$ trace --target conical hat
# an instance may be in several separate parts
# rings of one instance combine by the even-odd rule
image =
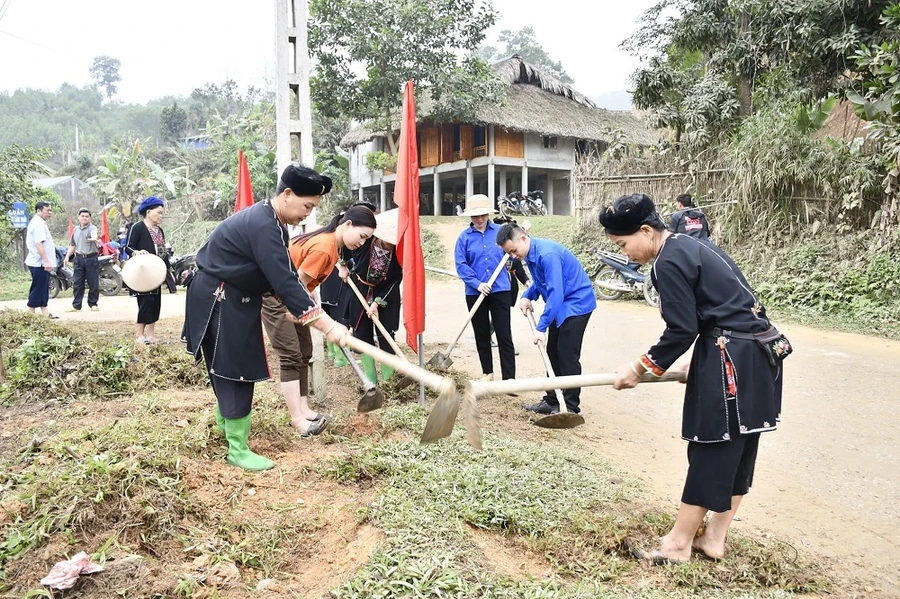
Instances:
[[[377,226],[374,232],[375,236],[383,241],[393,245],[397,245],[398,227],[398,223],[399,209],[395,208],[376,215]]]
[[[166,266],[163,260],[154,254],[134,254],[124,264],[121,275],[124,283],[133,291],[143,293],[153,291],[162,285],[166,277]]]

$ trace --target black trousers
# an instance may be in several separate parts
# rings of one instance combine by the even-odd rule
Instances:
[[[99,297],[99,263],[96,255],[89,257],[81,257],[76,255],[74,265],[73,288],[73,307],[81,310],[86,283],[89,290],[87,303],[89,307],[97,306]]]
[[[502,379],[514,379],[516,375],[515,350],[512,338],[510,324],[510,291],[489,294],[481,304],[472,319],[472,325],[475,337],[476,345],[483,373],[492,375],[494,371],[492,358],[491,339],[491,322],[497,338]],[[480,295],[466,295],[466,303],[470,310]]]
[[[742,496],[747,494],[752,484],[758,450],[760,433],[740,434],[735,400],[728,400],[727,404],[729,425],[729,440],[711,443],[689,442],[687,450],[689,466],[681,499],[683,503],[699,506],[714,512],[725,512],[731,509],[732,496]]]
[[[552,323],[547,331],[546,351],[555,375],[559,376],[580,375],[582,371],[580,359],[584,335],[591,313],[569,317],[559,327]],[[580,413],[580,400],[581,388],[562,390],[567,409],[573,413]],[[543,399],[550,405],[558,407],[559,404],[554,390],[547,390]]]
[[[45,270],[43,266],[33,267],[29,266],[32,278],[27,305],[30,308],[47,307],[49,302],[49,288],[51,273]]]
[[[254,382],[236,381],[220,377],[214,374],[209,374],[211,382],[221,415],[227,419],[238,419],[247,416],[251,411],[254,392]],[[213,360],[220,324],[219,303],[216,302],[210,321],[201,344],[201,350],[208,373],[213,367]]]
[[[353,336],[371,345],[375,345],[375,339],[376,333],[378,340],[378,347],[383,351],[390,354],[395,354],[395,352],[380,330],[374,325],[374,321],[363,313],[355,323],[351,323],[353,328]],[[387,329],[393,340],[395,331],[391,331]]]
[[[155,291],[137,295],[138,311],[137,324],[153,324],[159,320],[161,308],[161,287]]]

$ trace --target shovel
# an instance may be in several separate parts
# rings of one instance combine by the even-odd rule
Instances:
[[[438,352],[428,361],[428,365],[430,365],[445,369],[450,367],[453,362],[450,356],[456,344],[465,331],[473,317],[487,296],[479,292],[479,296],[470,310],[460,330],[453,340],[448,346],[444,352]],[[487,282],[488,287],[492,287],[494,283],[505,266],[510,257],[504,253],[501,259]]]
[[[355,358],[345,346],[341,348],[354,371],[360,379],[364,388],[364,392],[363,396],[359,401],[357,407],[357,412],[370,412],[378,409],[383,406],[384,399],[382,391],[371,381],[367,377],[358,363]]]
[[[424,369],[392,354],[390,354],[352,336],[346,336],[345,344],[355,351],[369,355],[379,362],[394,368],[398,372],[437,391],[439,395],[436,403],[436,407],[440,405],[455,405],[458,411],[459,401],[454,383],[450,378],[444,377]],[[452,431],[453,422],[457,416],[455,411],[449,424],[450,431]],[[443,436],[447,436],[451,433],[447,431]]]
[[[396,354],[408,362],[405,356],[392,337],[381,322],[377,315],[373,315],[371,318],[395,353]],[[347,283],[367,311],[370,306],[353,281],[351,277],[347,276]]]
[[[551,414],[539,419],[534,422],[535,425],[545,428],[564,429],[570,429],[585,423],[585,419],[579,414],[569,413],[563,395],[562,390],[557,388],[555,392],[561,411],[557,414]],[[540,353],[549,377],[555,378],[555,373],[547,355],[543,343],[538,343],[537,346]],[[533,336],[536,331],[536,325],[532,310],[527,315]]]
[[[427,363],[427,365],[443,369],[449,368],[453,363],[450,356],[455,346],[465,331],[473,317],[486,297],[486,295],[479,293],[479,295],[469,312],[461,328],[444,352],[438,352],[431,357]],[[488,286],[492,286],[508,261],[509,256],[504,254],[488,281]],[[407,387],[412,382],[407,376],[397,382],[397,389],[401,389]],[[455,419],[455,411],[453,411]]]
[[[480,419],[477,408],[477,399],[486,396],[529,392],[544,391],[549,387],[560,389],[600,386],[612,386],[617,378],[615,373],[607,374],[587,374],[545,378],[515,379],[496,381],[469,381],[463,392],[462,401],[465,406],[466,428],[469,442],[475,449],[481,449],[481,440]],[[686,382],[686,374],[680,371],[666,373],[659,377],[645,373],[640,379],[640,383],[677,382]]]

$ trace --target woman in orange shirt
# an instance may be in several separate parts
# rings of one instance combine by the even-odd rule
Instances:
[[[269,294],[263,300],[262,318],[269,338],[279,358],[281,387],[293,426],[304,436],[319,435],[329,423],[327,417],[317,413],[309,407],[307,398],[309,387],[309,361],[312,356],[312,343],[311,334],[308,327],[290,321],[285,318],[285,308],[278,298]],[[329,276],[337,263],[342,250],[352,251],[358,249],[373,235],[376,224],[374,213],[364,206],[354,206],[337,215],[325,226],[315,231],[298,236],[290,242],[289,253],[302,282],[311,293]]]

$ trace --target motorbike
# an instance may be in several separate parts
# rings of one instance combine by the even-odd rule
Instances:
[[[196,253],[190,253],[178,257],[170,258],[171,270],[175,282],[179,285],[186,285],[186,280],[193,269],[196,269]]]
[[[100,294],[106,296],[115,296],[121,291],[123,284],[120,273],[121,269],[117,264],[118,260],[116,254],[98,256],[98,277]],[[67,250],[63,247],[56,247],[58,267],[51,273],[50,288],[50,299],[57,297],[60,291],[64,291],[74,287],[74,269],[63,263]]]
[[[49,286],[49,299],[56,298],[61,290],[67,290],[73,288],[74,274],[73,270],[65,266],[64,260],[68,248],[57,246],[56,251],[57,262],[58,266],[51,271]]]
[[[623,255],[603,250],[597,250],[600,262],[591,277],[596,297],[602,300],[616,300],[626,293],[633,293],[642,294],[646,302],[653,307],[659,307],[659,296],[657,291],[653,286],[650,274],[649,267],[643,270],[640,264],[630,261]]]
[[[510,193],[506,196],[499,196],[497,201],[499,210],[502,215],[507,217],[517,213],[526,216],[547,216],[547,209],[543,202],[543,192],[540,190],[534,190],[524,194],[518,190]]]
[[[123,282],[120,273],[121,269],[118,263],[118,256],[114,254],[98,256],[99,272],[99,290],[102,295],[107,296],[115,296],[122,290]]]

